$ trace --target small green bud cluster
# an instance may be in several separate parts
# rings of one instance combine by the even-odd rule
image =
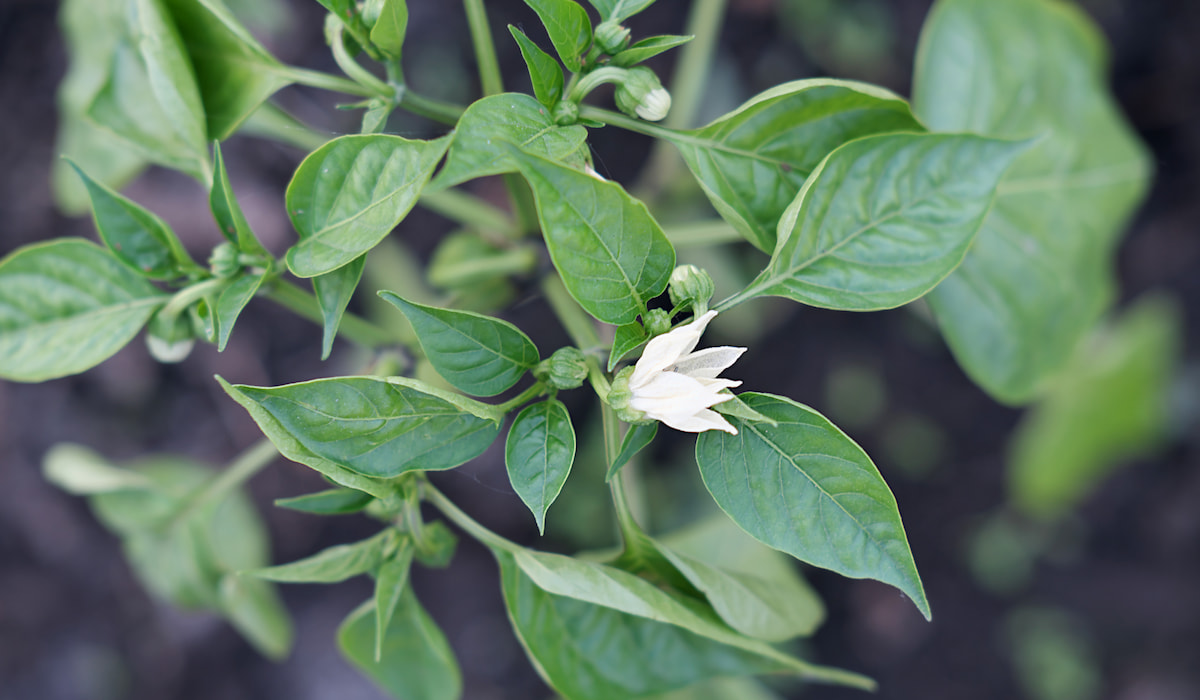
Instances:
[[[582,385],[588,374],[588,370],[585,358],[582,352],[576,348],[568,346],[558,349],[547,359],[541,362],[533,371],[535,378],[548,384],[557,390],[567,390],[577,388]]]
[[[658,121],[666,117],[671,107],[671,97],[668,91],[664,89],[656,74],[646,66],[637,66],[629,69],[615,93],[616,104],[621,111],[630,116],[639,117],[648,121]]]
[[[665,309],[649,309],[642,317],[643,325],[645,329],[650,336],[657,336],[667,332],[671,329],[671,318],[669,314]]]
[[[611,56],[617,54],[628,46],[630,38],[630,30],[616,22],[608,19],[597,27],[594,34],[595,43],[604,53]]]
[[[708,304],[716,290],[711,276],[704,270],[693,265],[680,265],[673,270],[670,277],[668,291],[671,302],[675,308],[681,310],[690,307],[696,316],[703,315],[708,309]]]

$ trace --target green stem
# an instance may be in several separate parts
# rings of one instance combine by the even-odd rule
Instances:
[[[582,104],[580,108],[580,118],[589,119],[601,122],[660,139],[670,140],[679,138],[680,134],[663,126],[629,117],[621,113]]]
[[[331,50],[335,61],[341,70],[349,77],[359,84],[370,90],[372,95],[384,98],[390,101],[395,99],[395,90],[389,85],[361,66],[351,57],[344,44],[344,24],[339,24],[333,33]]]
[[[429,276],[430,283],[438,287],[460,287],[477,280],[523,275],[528,273],[536,268],[538,261],[537,251],[529,246],[516,246],[492,256],[470,259],[441,268],[435,274],[431,272]]]
[[[546,393],[545,385],[541,382],[536,382],[514,398],[495,406],[496,409],[506,414],[536,397]]]
[[[503,88],[499,66],[488,18],[482,0],[463,0],[466,12],[475,53],[483,92],[485,96],[503,93]]]
[[[265,296],[275,302],[301,316],[313,321],[319,325],[323,325],[324,319],[317,300],[313,295],[291,284],[277,279],[265,288]],[[380,327],[358,316],[348,312],[344,314],[337,332],[355,343],[365,348],[370,349],[398,343],[399,339]]]
[[[464,110],[461,106],[418,94],[406,87],[399,91],[398,106],[410,112],[437,122],[452,126],[456,125]]]
[[[281,76],[299,84],[335,92],[364,97],[375,97],[377,93],[354,81],[325,73],[291,66],[283,66],[277,70]]]
[[[458,190],[448,189],[434,192],[424,191],[419,198],[421,205],[447,218],[462,224],[475,227],[487,231],[493,231],[507,234],[514,231],[514,223],[507,213],[482,199]]]
[[[664,225],[664,232],[674,247],[705,246],[744,241],[743,237],[728,223],[723,220],[714,220],[671,225]]]
[[[522,551],[522,547],[498,535],[477,522],[460,509],[429,482],[425,480],[422,486],[424,497],[449,519],[474,538],[486,546],[511,552]]]
[[[605,66],[588,73],[577,81],[573,81],[572,85],[565,99],[578,103],[592,91],[601,85],[608,83],[620,83],[624,81],[628,72],[628,69],[612,66]]]
[[[280,454],[271,440],[263,439],[253,445],[236,458],[228,468],[192,497],[186,501],[169,523],[174,526],[185,521],[200,508],[207,504],[225,496],[267,466]]]
[[[207,280],[187,287],[174,294],[158,314],[164,319],[177,317],[191,305],[209,294],[222,290],[230,283],[231,279],[218,278]]]
[[[632,488],[627,487],[624,474],[633,465],[626,465],[626,467],[616,472],[610,481],[610,489],[616,513],[618,528],[626,548],[636,546],[644,532],[638,523],[631,505]],[[606,403],[602,403],[602,416],[604,432],[606,464],[611,464],[619,452],[621,441],[619,422],[614,410]]]
[[[245,133],[278,141],[310,152],[325,144],[331,137],[325,133],[321,133],[300,121],[274,104],[267,102],[252,113],[239,129],[239,133]]]

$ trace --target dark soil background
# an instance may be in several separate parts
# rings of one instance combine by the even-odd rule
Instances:
[[[1056,555],[1039,559],[1027,584],[1001,596],[970,575],[964,555],[971,531],[1004,504],[1004,445],[1020,414],[995,404],[965,378],[941,343],[905,310],[859,315],[802,309],[757,342],[763,347],[787,348],[738,367],[746,388],[785,393],[838,417],[837,403],[826,398],[830,378],[848,367],[873,380],[877,409],[846,428],[872,454],[895,491],[936,617],[929,624],[892,588],[807,571],[827,602],[830,618],[810,644],[814,659],[877,677],[882,698],[1103,698],[1117,700],[1200,699],[1200,432],[1183,415],[1175,439],[1157,457],[1133,463],[1108,480],[1054,536]],[[117,461],[168,450],[221,466],[258,438],[257,428],[211,379],[215,373],[249,384],[275,384],[352,371],[359,358],[344,344],[322,365],[318,329],[263,301],[250,305],[224,354],[201,346],[180,366],[153,363],[139,340],[94,371],[40,385],[0,384],[0,700],[355,700],[382,697],[337,654],[332,635],[341,619],[370,593],[366,580],[332,587],[294,586],[282,590],[299,630],[296,649],[284,664],[268,663],[218,619],[175,610],[150,598],[135,582],[112,536],[100,528],[84,502],[50,487],[39,474],[42,455],[56,442],[80,442]],[[1116,97],[1157,158],[1156,183],[1120,252],[1123,302],[1149,290],[1167,290],[1183,304],[1193,390],[1200,346],[1200,5],[1192,0],[1097,0],[1086,4],[1111,41]],[[907,95],[911,58],[928,1],[732,0],[706,108],[715,113],[783,80],[829,74],[876,81]],[[56,118],[54,91],[67,63],[55,22],[56,2],[5,0],[0,9],[0,254],[55,236],[95,236],[90,221],[57,214],[48,186]],[[549,697],[506,626],[492,560],[482,549],[464,540],[452,569],[414,573],[416,590],[457,651],[469,700],[525,700]],[[465,102],[476,88],[460,4],[412,1],[408,58],[417,88]],[[278,562],[371,534],[372,523],[352,517],[322,519],[271,508],[270,500],[319,488],[320,481],[304,467],[281,460],[249,484],[270,528]],[[225,147],[238,195],[256,229],[277,253],[291,240],[281,195],[301,152],[239,137]],[[528,513],[512,493],[496,454],[436,480],[468,511],[503,534],[526,542],[538,539]],[[167,219],[199,257],[218,241],[201,188],[184,177],[155,169],[125,191]],[[270,45],[287,62],[334,71],[320,38],[320,7],[296,1],[291,32]],[[594,134],[598,169],[628,182],[647,147],[608,129]],[[292,89],[282,95],[288,107],[333,134],[357,130],[356,114],[327,112],[330,95]],[[489,2],[510,85],[522,86],[520,58],[503,30],[504,22],[536,26],[536,17],[518,2]],[[632,23],[636,34],[681,33],[684,2],[663,0]],[[449,224],[419,208],[400,229],[422,256]],[[1064,623],[1069,633],[1022,635],[1015,611],[1034,609]],[[582,509],[551,515],[548,530],[608,535],[603,518],[581,523]],[[894,438],[915,423],[930,437],[914,460]],[[816,699],[865,697],[847,690],[788,686],[783,692]],[[547,315],[541,301],[529,293],[514,314],[523,327]],[[586,536],[559,537],[537,545],[561,550],[592,543]],[[689,450],[690,437],[658,450],[666,462]],[[562,341],[559,330],[534,328],[542,349]],[[425,136],[427,124],[393,121],[400,133]],[[1032,694],[1056,674],[1068,674],[1066,684]]]

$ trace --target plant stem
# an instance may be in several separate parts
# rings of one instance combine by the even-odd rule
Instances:
[[[449,519],[477,540],[486,546],[511,552],[516,552],[522,550],[520,546],[498,535],[477,522],[460,509],[451,501],[433,486],[427,479],[422,484],[422,490],[425,498]]]
[[[480,77],[482,91],[485,96],[503,93],[503,88],[497,56],[483,0],[463,0],[468,21]]]
[[[621,113],[588,105],[580,105],[580,117],[597,121],[654,137],[660,139],[672,139],[680,136],[677,132],[662,126],[629,117]]]
[[[586,353],[591,350],[603,347],[592,320],[571,296],[558,276],[552,274],[543,279],[541,286],[547,300],[572,340],[579,349]]]
[[[254,444],[240,455],[218,476],[205,487],[187,500],[170,521],[171,526],[182,523],[199,509],[208,503],[220,498],[239,486],[271,463],[280,453],[270,440],[263,439]]]
[[[464,110],[461,106],[419,94],[406,87],[399,91],[398,106],[410,112],[437,122],[452,126],[456,125]]]
[[[183,312],[192,304],[210,294],[221,290],[230,283],[231,279],[217,278],[208,280],[186,287],[173,295],[159,313],[162,318],[174,318]]]
[[[424,191],[419,198],[421,205],[447,218],[462,224],[475,227],[487,231],[510,233],[514,230],[514,224],[511,218],[505,211],[490,204],[480,198],[458,190],[448,189],[434,192]]]
[[[311,294],[291,284],[281,280],[276,280],[265,288],[265,296],[297,314],[322,326],[324,321],[317,299]],[[337,332],[355,343],[367,349],[398,343],[399,339],[380,327],[358,316],[347,312],[343,316]]]
[[[506,414],[525,403],[538,396],[546,392],[545,385],[541,382],[537,382],[513,398],[494,407]]]
[[[290,66],[285,66],[278,70],[281,75],[299,84],[335,92],[364,97],[375,97],[377,93],[351,80],[321,72]]]
[[[358,64],[348,52],[344,43],[344,24],[338,24],[332,35],[332,53],[336,63],[346,75],[369,90],[371,95],[381,97],[391,101],[395,99],[395,91],[392,87]]]
[[[625,475],[633,465],[629,464],[615,473],[610,481],[610,489],[617,517],[618,528],[626,548],[636,546],[644,533],[635,516],[633,504],[638,494],[634,487],[634,481],[627,482]],[[606,403],[602,403],[602,418],[604,431],[606,464],[611,464],[619,452],[621,443],[619,422],[614,410]]]

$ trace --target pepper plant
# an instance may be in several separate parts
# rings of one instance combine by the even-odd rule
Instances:
[[[927,618],[932,612],[893,495],[865,451],[800,397],[776,396],[735,380],[738,357],[787,349],[701,346],[708,322],[762,296],[833,310],[867,312],[913,304],[933,319],[969,376],[999,400],[1020,405],[1044,393],[1113,298],[1110,262],[1117,235],[1146,188],[1148,160],[1105,91],[1101,36],[1077,8],[1055,0],[938,0],[923,29],[911,101],[878,86],[827,77],[776,85],[702,127],[692,124],[724,6],[721,0],[696,0],[685,36],[638,36],[637,16],[652,0],[528,0],[528,28],[493,37],[483,0],[464,0],[484,95],[465,106],[421,95],[405,82],[407,10],[405,0],[323,0],[326,38],[343,77],[286,65],[271,54],[222,0],[66,0],[61,11],[72,63],[61,90],[63,165],[56,186],[68,207],[85,191],[100,242],[62,238],[11,251],[0,263],[0,377],[34,383],[83,372],[108,358],[144,330],[150,353],[163,362],[183,361],[196,341],[224,349],[246,304],[272,301],[318,323],[326,358],[339,335],[373,352],[360,373],[268,387],[215,379],[267,436],[218,475],[171,457],[120,467],[79,446],[61,446],[46,457],[47,476],[68,491],[88,496],[148,588],[178,605],[221,613],[267,656],[285,656],[293,633],[271,582],[334,582],[361,575],[373,577],[375,595],[346,618],[337,641],[348,658],[397,699],[459,698],[461,675],[448,643],[407,583],[412,566],[446,567],[458,531],[493,552],[512,629],[539,675],[571,700],[648,697],[719,676],[789,674],[806,680],[872,688],[863,675],[806,661],[787,642],[811,634],[823,615],[820,603],[783,558],[893,585]],[[511,483],[540,531],[580,452],[602,453],[608,474],[587,487],[610,491],[620,536],[612,553],[574,557],[528,548],[488,530],[436,488],[432,475],[475,459],[500,442]],[[380,522],[379,534],[273,567],[255,512],[238,488],[279,454],[321,473],[330,488],[276,503],[315,515],[361,513]],[[631,466],[663,428],[694,433],[697,475],[723,514],[718,521],[683,534],[647,533],[632,505],[640,489]],[[242,214],[220,143],[241,131],[301,144],[308,148],[282,198],[296,235],[285,251],[264,247]],[[436,250],[427,276],[445,302],[431,305],[396,290],[360,288],[367,259],[380,244],[404,239],[404,218],[416,206],[427,207],[460,225]],[[161,218],[116,191],[149,163],[196,178],[224,240],[200,263]],[[280,110],[271,96],[290,84],[342,93],[362,112],[361,133],[325,139]],[[636,195],[594,168],[588,136],[600,129],[625,130],[658,140]],[[719,299],[707,270],[677,263],[676,249],[736,239],[757,250],[757,275]],[[572,339],[566,348],[540,348],[494,304],[513,279],[537,290]],[[708,221],[673,221],[656,217],[665,178],[692,177],[714,212]],[[357,293],[379,294],[412,329],[400,334],[346,311]],[[512,41],[527,65],[532,94],[504,91],[494,47]],[[386,133],[396,109],[442,124],[437,138],[413,139]],[[592,395],[603,424],[601,445],[577,441],[578,400],[561,397]],[[474,180],[500,176],[510,204],[500,208],[475,194]],[[668,82],[644,62],[674,48],[684,52]],[[612,84],[614,110],[596,87]]]

